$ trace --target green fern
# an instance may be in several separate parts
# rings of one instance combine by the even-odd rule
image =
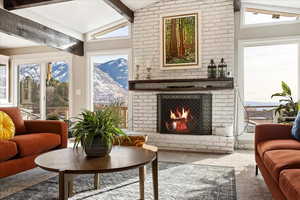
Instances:
[[[118,127],[120,123],[120,119],[118,113],[117,106],[106,106],[101,109],[94,112],[86,110],[79,115],[81,116],[77,118],[72,128],[72,132],[75,139],[74,148],[78,147],[80,143],[83,148],[87,145],[91,145],[96,137],[101,139],[104,144],[111,145],[116,142],[120,143],[118,140],[118,136],[125,136],[127,137],[125,133]]]

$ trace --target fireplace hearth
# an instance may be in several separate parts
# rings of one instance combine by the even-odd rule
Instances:
[[[212,135],[212,94],[188,94],[158,94],[157,97],[158,102],[157,107],[158,111],[157,126],[157,132],[164,134],[171,134],[204,135]]]

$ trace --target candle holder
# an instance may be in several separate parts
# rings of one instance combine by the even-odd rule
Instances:
[[[147,72],[147,77],[146,75],[147,80],[151,80],[151,69],[152,71],[151,67],[148,67],[146,68]]]
[[[138,80],[139,80],[140,77],[139,74],[140,65],[137,64],[136,67],[136,74],[135,79]]]

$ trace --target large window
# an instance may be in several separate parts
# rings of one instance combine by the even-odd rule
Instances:
[[[295,13],[281,12],[265,10],[261,9],[251,8],[245,8],[244,13],[244,23],[245,25],[258,24],[274,23],[283,22],[294,21],[299,20],[299,17],[300,15]]]
[[[104,106],[117,105],[119,109],[122,120],[122,124],[120,125],[124,128],[127,128],[128,108],[128,54],[113,54],[111,55],[99,55],[91,57],[92,75],[92,106],[94,110],[100,109]]]
[[[18,75],[18,104],[27,119],[68,119],[69,117],[69,71],[69,64],[64,61],[57,61],[53,62],[43,62],[20,64],[17,65]]]
[[[272,114],[273,107],[279,104],[279,98],[271,98],[272,94],[276,93],[281,91],[281,81],[285,82],[291,87],[293,98],[297,101],[299,97],[299,66],[298,62],[299,56],[299,46],[296,42],[295,44],[288,44],[272,45],[258,46],[244,47],[244,97],[245,103],[248,109],[248,113],[257,121],[264,122],[272,122],[273,112]]]
[[[7,103],[8,101],[8,87],[9,83],[8,78],[9,77],[8,66],[4,64],[0,64],[0,103]]]

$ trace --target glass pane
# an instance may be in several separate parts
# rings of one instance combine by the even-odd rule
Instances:
[[[41,118],[40,107],[40,85],[41,81],[40,72],[40,65],[38,64],[23,64],[18,66],[19,74],[19,107],[22,109],[26,119],[36,119]]]
[[[118,103],[122,120],[122,127],[125,128],[127,127],[128,98],[128,55],[113,55],[109,56],[98,56],[92,57],[93,71],[93,102],[94,110],[97,110],[105,105],[109,105],[113,103]]]
[[[288,21],[293,21],[297,20],[297,17],[295,16],[274,16],[270,14],[257,13],[251,12],[245,12],[245,24],[253,24],[268,23],[272,23]]]
[[[268,123],[272,121],[273,118],[272,107],[278,105],[281,98],[271,98],[272,94],[282,91],[281,86],[281,80],[287,83],[291,89],[294,100],[297,101],[299,96],[298,91],[298,44],[287,44],[285,45],[260,46],[254,47],[249,47],[245,48],[244,67],[244,89],[245,105],[249,108],[248,113],[250,117],[254,117],[262,122]],[[271,120],[269,121],[263,121],[265,120]]]
[[[7,77],[8,79],[7,74],[7,66],[0,65],[0,100],[6,100],[7,98],[7,93],[6,95],[7,87]]]
[[[54,62],[49,64],[47,68],[46,89],[46,113],[47,119],[68,119],[69,115],[69,67],[67,63],[63,62]]]
[[[97,34],[95,35],[95,39],[99,39],[112,38],[121,37],[125,37],[129,35],[129,26],[125,26],[116,30],[114,30],[108,33],[101,35],[97,36]]]

